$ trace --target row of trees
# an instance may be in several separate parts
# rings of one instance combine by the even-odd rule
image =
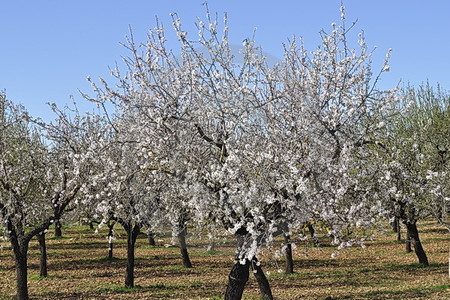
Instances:
[[[351,48],[345,21],[321,33],[322,43],[315,51],[307,51],[301,40],[293,39],[284,45],[284,59],[274,66],[267,64],[262,51],[252,39],[245,40],[241,51],[242,63],[237,61],[229,43],[226,15],[222,26],[208,11],[206,19],[197,23],[198,36],[190,40],[177,16],[173,14],[173,24],[180,46],[180,54],[176,55],[168,48],[164,28],[160,26],[150,31],[146,43],[136,44],[131,36],[125,45],[130,51],[125,72],[116,69],[112,71],[114,86],[101,78],[99,84],[91,80],[96,97],[83,96],[99,105],[95,113],[81,115],[75,110],[53,108],[57,117],[50,125],[31,118],[23,108],[14,105],[2,94],[0,104],[0,215],[16,259],[18,299],[27,299],[27,251],[30,240],[60,219],[65,211],[102,218],[104,224],[113,221],[122,225],[127,233],[127,264],[125,286],[134,287],[134,243],[140,230],[156,231],[162,222],[171,224],[174,237],[178,238],[185,267],[191,267],[185,241],[187,223],[200,232],[214,235],[226,233],[235,235],[237,241],[236,262],[231,268],[225,299],[240,299],[251,268],[257,277],[263,298],[272,298],[271,290],[257,257],[262,247],[270,244],[275,235],[283,234],[290,253],[290,236],[299,228],[312,221],[323,223],[339,250],[362,242],[386,219],[396,217],[406,225],[420,262],[426,265],[428,261],[421,245],[416,224],[419,219],[432,216],[448,228],[449,180],[449,99],[445,93],[429,88],[381,91],[376,86],[383,72],[389,71],[388,53],[379,73],[372,73],[371,56],[362,33],[358,37],[356,49]]]

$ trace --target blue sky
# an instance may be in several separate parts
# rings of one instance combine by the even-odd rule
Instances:
[[[127,53],[120,43],[124,41],[131,25],[136,41],[145,41],[147,29],[155,27],[155,16],[171,31],[170,13],[177,11],[188,31],[198,16],[203,17],[205,12],[202,0],[128,0],[87,0],[67,1],[66,0],[0,1],[0,90],[5,90],[9,99],[24,104],[32,114],[48,120],[53,118],[45,103],[52,102],[62,105],[71,101],[71,95],[78,102],[84,102],[77,89],[90,94],[92,88],[86,81],[87,76],[108,78],[108,66],[114,66]],[[450,89],[450,23],[447,18],[450,13],[450,1],[444,0],[427,1],[411,0],[379,0],[375,1],[345,0],[348,22],[359,20],[351,36],[356,37],[360,30],[364,30],[369,47],[377,47],[373,61],[374,68],[381,66],[386,51],[392,47],[391,71],[383,77],[380,87],[389,88],[394,86],[401,80],[416,85],[428,80],[433,84],[440,83],[443,88]],[[211,12],[228,13],[231,42],[238,44],[253,34],[253,28],[257,26],[256,41],[266,52],[277,57],[282,57],[282,43],[294,35],[303,37],[307,49],[314,50],[319,43],[319,30],[324,29],[329,30],[331,22],[339,22],[341,0],[281,0],[275,1],[247,0],[209,0],[208,4]]]

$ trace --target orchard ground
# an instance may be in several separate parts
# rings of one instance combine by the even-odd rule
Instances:
[[[136,244],[136,289],[126,289],[123,284],[126,261],[125,233],[118,229],[113,261],[107,259],[106,225],[97,233],[85,226],[66,226],[63,238],[52,238],[52,232],[48,233],[49,277],[39,278],[39,250],[37,241],[33,240],[30,245],[29,260],[29,289],[31,299],[221,299],[227,283],[227,277],[233,261],[235,244],[232,238],[217,242],[214,250],[207,251],[208,241],[191,236],[189,240],[189,249],[194,268],[183,268],[179,248],[169,245],[171,240],[168,236],[158,238],[159,246],[148,246],[145,234],[140,235]],[[335,259],[330,256],[337,249],[329,244],[328,239],[320,235],[320,249],[299,241],[295,254],[295,274],[286,275],[279,271],[284,268],[283,256],[275,259],[274,252],[280,249],[281,240],[274,244],[273,249],[265,250],[260,257],[271,284],[275,299],[450,299],[450,282],[448,266],[450,235],[430,220],[419,224],[423,244],[430,260],[430,267],[424,267],[417,263],[415,253],[406,253],[404,243],[396,241],[396,234],[389,232],[368,243],[366,248],[355,247],[348,251],[342,251]],[[0,299],[15,299],[15,276],[14,259],[7,241],[1,243],[0,258]],[[244,292],[244,299],[260,299],[256,280],[251,276]]]

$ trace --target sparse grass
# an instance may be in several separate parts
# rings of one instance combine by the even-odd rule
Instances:
[[[39,278],[39,249],[35,240],[31,242],[29,256],[29,286],[31,299],[221,299],[226,286],[228,274],[233,263],[234,243],[232,239],[223,244],[218,244],[213,251],[207,251],[203,240],[189,239],[191,259],[195,268],[189,269],[183,267],[178,247],[148,246],[145,235],[139,235],[136,247],[135,289],[125,288],[123,284],[126,264],[126,252],[125,233],[118,228],[119,237],[115,243],[113,260],[107,258],[106,228],[96,233],[85,226],[64,227],[62,239],[48,239],[49,265],[49,278]],[[287,275],[277,270],[285,268],[282,258],[275,259],[273,253],[278,250],[281,243],[279,238],[273,248],[262,252],[260,259],[271,283],[273,294],[278,299],[361,299],[450,299],[450,280],[448,276],[448,254],[450,238],[448,233],[431,222],[426,222],[419,225],[424,246],[430,261],[429,267],[418,264],[414,253],[405,253],[404,244],[396,241],[394,233],[378,236],[376,240],[369,243],[366,249],[355,248],[348,251],[342,251],[338,257],[330,258],[335,249],[324,236],[320,236],[321,248],[299,244],[295,256],[295,273]],[[15,271],[13,257],[8,243],[0,242],[0,299],[14,299],[15,289]],[[256,280],[251,277],[244,293],[244,299],[260,299]]]

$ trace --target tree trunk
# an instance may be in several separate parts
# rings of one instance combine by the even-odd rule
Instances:
[[[237,234],[237,253],[234,264],[230,272],[228,279],[229,279],[226,291],[225,290],[224,300],[234,300],[241,299],[244,289],[245,285],[249,278],[249,273],[250,261],[245,259],[245,264],[241,264],[239,256],[240,251],[244,245],[245,241],[245,234]],[[246,229],[242,230],[246,233]]]
[[[241,299],[244,289],[245,285],[249,278],[249,273],[250,261],[246,260],[244,265],[240,264],[239,259],[236,260],[234,264],[229,275],[229,283],[228,283],[224,298],[226,300],[234,300]]]
[[[290,239],[290,237],[286,232],[284,235],[284,241],[286,245],[285,255],[286,259],[286,265],[285,272],[286,274],[290,274],[294,273],[294,267],[292,253],[292,247]]]
[[[254,273],[258,283],[261,295],[261,299],[264,299],[273,300],[273,298],[269,282],[266,277],[260,266],[256,257],[253,257],[252,262],[252,266]]]
[[[15,260],[16,274],[16,278],[17,300],[29,300],[27,281],[27,259],[28,245],[29,241],[24,240],[18,238],[15,231],[11,230],[11,226],[8,226],[11,231],[10,236],[10,240],[11,244],[14,254]]]
[[[312,225],[309,221],[307,225],[310,235],[310,237],[313,238],[315,237],[315,230],[313,225]]]
[[[113,230],[115,223],[115,222],[111,223],[107,223],[108,229],[108,259],[111,260],[113,259]]]
[[[47,252],[46,243],[45,232],[42,232],[36,235],[39,243],[40,255],[40,277],[46,277],[48,276],[47,259]]]
[[[411,241],[410,233],[408,229],[407,230],[406,234],[405,249],[407,253],[408,253],[412,252]]]
[[[147,231],[148,242],[150,246],[156,246],[156,241],[155,243],[154,235],[152,231]]]
[[[417,227],[416,222],[412,222],[414,223],[406,223],[407,231],[408,231],[410,240],[414,247],[415,252],[420,263],[426,266],[430,265],[429,264],[427,256],[423,248],[419,237],[419,233]]]
[[[396,217],[395,216],[393,220],[390,224],[393,232],[394,231],[396,233],[398,232],[397,229],[398,218]]]
[[[135,256],[135,244],[137,236],[140,230],[140,226],[136,225],[132,226],[131,224],[125,228],[127,233],[127,262],[125,282],[125,287],[128,288],[133,288],[134,286],[134,278]]]
[[[27,277],[27,255],[26,251],[23,251],[23,252],[19,258],[16,257],[16,263],[17,285],[17,299],[20,300],[28,300],[29,298],[28,294]]]
[[[114,246],[111,238],[108,243],[108,260],[112,260],[113,258],[113,246]]]
[[[178,233],[178,237],[181,254],[182,255],[183,265],[187,268],[192,268],[192,263],[191,263],[187,249],[186,240],[186,227],[179,229]]]
[[[55,222],[55,231],[54,236],[57,237],[62,237],[62,231],[61,227],[62,227],[61,223],[59,219],[56,219]]]

